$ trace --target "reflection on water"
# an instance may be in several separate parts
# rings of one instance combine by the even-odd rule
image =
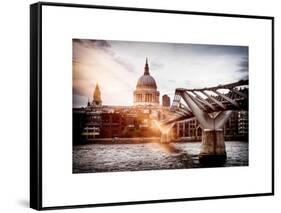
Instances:
[[[73,173],[111,172],[116,171],[131,171],[148,170],[171,169],[198,168],[205,167],[199,163],[198,155],[200,148],[200,142],[194,142],[184,143],[179,143],[164,144],[156,143],[134,144],[94,144],[74,146],[73,149]],[[225,167],[232,166],[248,166],[248,142],[230,141],[226,143],[227,160],[225,164],[221,165]]]

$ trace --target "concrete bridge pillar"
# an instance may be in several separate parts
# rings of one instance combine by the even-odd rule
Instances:
[[[160,140],[161,143],[169,143],[171,141],[173,136],[172,137],[172,132],[171,130],[174,124],[173,123],[171,124],[164,126],[166,127],[161,127],[159,128],[161,133]]]
[[[199,161],[202,163],[216,163],[223,162],[225,161],[227,157],[225,147],[224,136],[223,129],[219,129],[215,130],[211,129],[204,129],[202,132],[202,140],[201,149],[199,155]]]
[[[205,112],[196,101],[193,96],[185,92],[181,94],[183,98],[197,119],[200,124],[202,128],[202,140],[201,149],[199,155],[199,159],[200,163],[218,163],[226,161],[227,156],[225,148],[224,135],[223,128],[226,121],[228,120],[232,113],[230,110],[226,111],[221,111],[215,115],[211,115]]]
[[[161,133],[161,135],[160,142],[163,143],[167,143],[171,141],[171,138],[169,133]]]

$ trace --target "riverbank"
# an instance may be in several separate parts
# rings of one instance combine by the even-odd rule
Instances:
[[[115,137],[117,138],[96,138],[92,140],[82,141],[81,141],[79,145],[84,144],[131,144],[148,143],[156,143],[160,142],[160,138],[158,137],[140,138],[119,138]]]
[[[75,144],[75,145],[92,144],[133,144],[152,143],[160,143],[160,137],[149,137],[143,138],[145,137],[139,138],[141,137],[131,138],[120,138],[114,137],[116,138],[96,138],[92,140],[82,141],[81,140],[79,144]],[[190,142],[197,142],[201,141],[201,137],[182,137],[180,138],[171,140],[171,141],[167,143],[174,143],[183,142],[181,143]],[[238,140],[247,142],[248,140],[241,138],[234,138],[236,139],[226,137],[225,140],[226,141],[234,140]]]

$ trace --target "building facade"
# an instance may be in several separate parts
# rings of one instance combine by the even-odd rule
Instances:
[[[170,97],[167,95],[163,95],[162,98],[162,106],[165,107],[170,107],[170,103],[171,105],[170,101]]]
[[[239,134],[244,136],[248,136],[248,111],[240,111],[238,114],[238,132]]]

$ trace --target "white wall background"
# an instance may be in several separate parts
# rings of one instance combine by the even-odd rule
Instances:
[[[0,180],[0,212],[29,212],[34,211],[28,208],[29,204],[29,94],[29,4],[36,1],[9,0],[11,1],[1,2],[0,11],[0,111],[0,140],[1,144],[0,151],[0,163],[1,167]],[[79,209],[65,210],[65,212],[143,212],[147,211],[162,212],[226,212],[230,213],[235,212],[277,212],[281,205],[280,184],[279,180],[280,176],[281,146],[279,142],[280,138],[280,122],[281,116],[278,110],[281,106],[281,101],[278,95],[281,88],[279,83],[281,76],[277,69],[280,67],[280,40],[281,36],[280,27],[280,7],[277,0],[257,1],[233,0],[229,1],[219,0],[211,0],[207,1],[199,0],[168,0],[164,1],[158,0],[98,0],[62,1],[61,2],[72,2],[88,4],[97,4],[136,7],[159,8],[168,9],[226,13],[233,13],[275,16],[275,34],[276,40],[275,51],[276,55],[275,70],[276,94],[275,99],[276,103],[275,122],[276,137],[275,141],[276,165],[276,195],[272,197],[244,198],[188,202],[157,204],[136,205],[130,206]]]

